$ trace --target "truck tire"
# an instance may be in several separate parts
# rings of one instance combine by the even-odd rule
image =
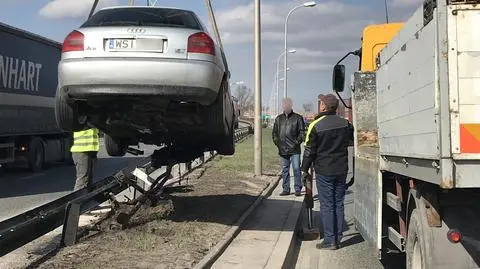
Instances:
[[[66,155],[65,159],[64,160],[65,164],[70,165],[74,165],[74,163],[73,156],[71,152],[68,152]]]
[[[67,102],[65,94],[58,92],[56,96],[55,111],[55,116],[57,124],[63,131],[68,132],[74,132],[79,131],[84,129],[86,123],[81,123],[77,112],[77,108],[70,106]]]
[[[128,146],[118,142],[118,141],[114,139],[108,135],[105,134],[104,138],[106,150],[109,156],[116,157],[122,157],[126,154]]]
[[[28,156],[28,161],[29,169],[33,172],[37,172],[41,171],[44,165],[45,157],[44,145],[41,139],[37,137],[35,137],[30,140],[27,156]]]
[[[406,259],[407,269],[426,269],[426,255],[424,238],[422,236],[423,232],[418,209],[414,209],[411,215],[408,230],[408,234],[406,242]]]

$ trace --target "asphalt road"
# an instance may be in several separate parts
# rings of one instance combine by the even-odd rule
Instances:
[[[0,221],[4,220],[54,200],[67,194],[73,190],[75,181],[74,174],[75,176],[74,166],[70,166],[58,164],[44,170],[38,173],[28,173],[23,171],[5,172],[0,177]],[[137,157],[130,155],[120,158],[115,158],[109,157],[101,146],[102,150],[98,153],[98,160],[94,169],[94,180],[100,180],[122,169],[139,164],[146,158],[142,157]],[[153,147],[144,146],[147,155],[153,151]]]

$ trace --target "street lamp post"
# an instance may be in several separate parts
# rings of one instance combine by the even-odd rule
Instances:
[[[308,1],[310,2],[305,2],[304,4],[297,6],[290,10],[286,17],[285,23],[284,42],[284,65],[286,68],[287,64],[287,39],[288,25],[288,21],[291,14],[296,10],[303,7],[312,7],[316,6],[316,2],[314,1]],[[284,98],[287,98],[287,71],[285,67],[284,74]]]
[[[287,50],[284,50],[279,56],[277,60],[276,74],[275,78],[276,82],[276,89],[277,103],[276,101],[277,114],[279,113],[278,108],[279,104],[278,100],[279,92],[279,84],[278,79],[280,71],[279,68],[280,60],[283,55],[286,55]],[[295,49],[291,49],[287,51],[292,54],[296,53],[296,51]],[[284,70],[285,72],[289,70],[289,69],[285,64],[284,69],[286,70]]]

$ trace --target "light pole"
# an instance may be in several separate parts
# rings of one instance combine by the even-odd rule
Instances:
[[[278,98],[279,94],[279,84],[278,79],[280,70],[279,69],[280,60],[282,56],[287,54],[287,49],[286,51],[285,49],[279,56],[277,60],[276,74],[275,78],[276,82],[276,92],[277,100],[276,105],[277,113],[276,113],[278,116],[278,110],[279,102]],[[297,52],[296,51],[295,49],[292,49],[288,50],[288,54],[289,53],[293,54]],[[285,64],[284,68],[285,70],[283,71],[287,72],[289,69]]]
[[[310,2],[305,2],[304,4],[297,6],[290,10],[286,17],[285,23],[284,42],[284,65],[286,68],[287,64],[287,39],[288,25],[288,21],[291,14],[296,10],[303,7],[312,7],[316,6],[316,2],[314,1],[308,1]],[[284,73],[284,98],[287,98],[287,83],[288,85],[287,78],[287,71],[285,68]]]
[[[276,87],[275,93],[276,97],[276,114],[278,115],[280,111],[279,110],[279,103],[280,105],[279,98],[279,76],[281,71],[282,73],[283,69],[278,69],[275,75],[275,84],[274,84]],[[290,69],[291,68],[287,67],[287,71],[290,71]],[[285,79],[281,78],[280,81],[282,81]]]
[[[254,17],[254,38],[255,48],[254,46],[255,55],[254,59],[255,65],[255,109],[254,132],[254,172],[255,176],[262,176],[262,123],[261,114],[262,110],[261,91],[261,11],[260,0],[255,0],[254,5],[255,16]]]

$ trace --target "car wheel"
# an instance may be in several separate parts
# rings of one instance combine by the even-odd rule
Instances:
[[[216,99],[214,103],[208,107],[208,123],[211,127],[210,130],[217,134],[228,135],[228,127],[226,121],[225,105],[226,99],[226,94],[228,94],[226,81],[224,80],[221,85]]]
[[[58,91],[56,97],[55,110],[55,114],[57,125],[63,130],[67,132],[73,132],[83,130],[85,126],[85,119],[80,119],[78,115],[77,108],[70,106],[67,102],[66,95]]]
[[[37,172],[41,171],[44,165],[45,156],[44,151],[44,147],[41,139],[37,137],[35,137],[30,141],[28,151],[28,163],[29,167],[32,172]]]
[[[116,157],[124,157],[127,151],[128,145],[121,143],[117,140],[114,139],[108,135],[105,135],[104,138],[106,150],[109,156]]]
[[[419,214],[418,210],[414,209],[411,215],[408,230],[408,234],[406,242],[406,257],[407,269],[422,269],[426,268],[426,259],[423,239],[422,236],[422,229],[418,214]]]
[[[234,131],[234,129],[230,127],[230,131],[228,135],[223,137],[220,139],[219,140],[219,144],[217,150],[218,154],[227,156],[234,155],[235,151]]]

